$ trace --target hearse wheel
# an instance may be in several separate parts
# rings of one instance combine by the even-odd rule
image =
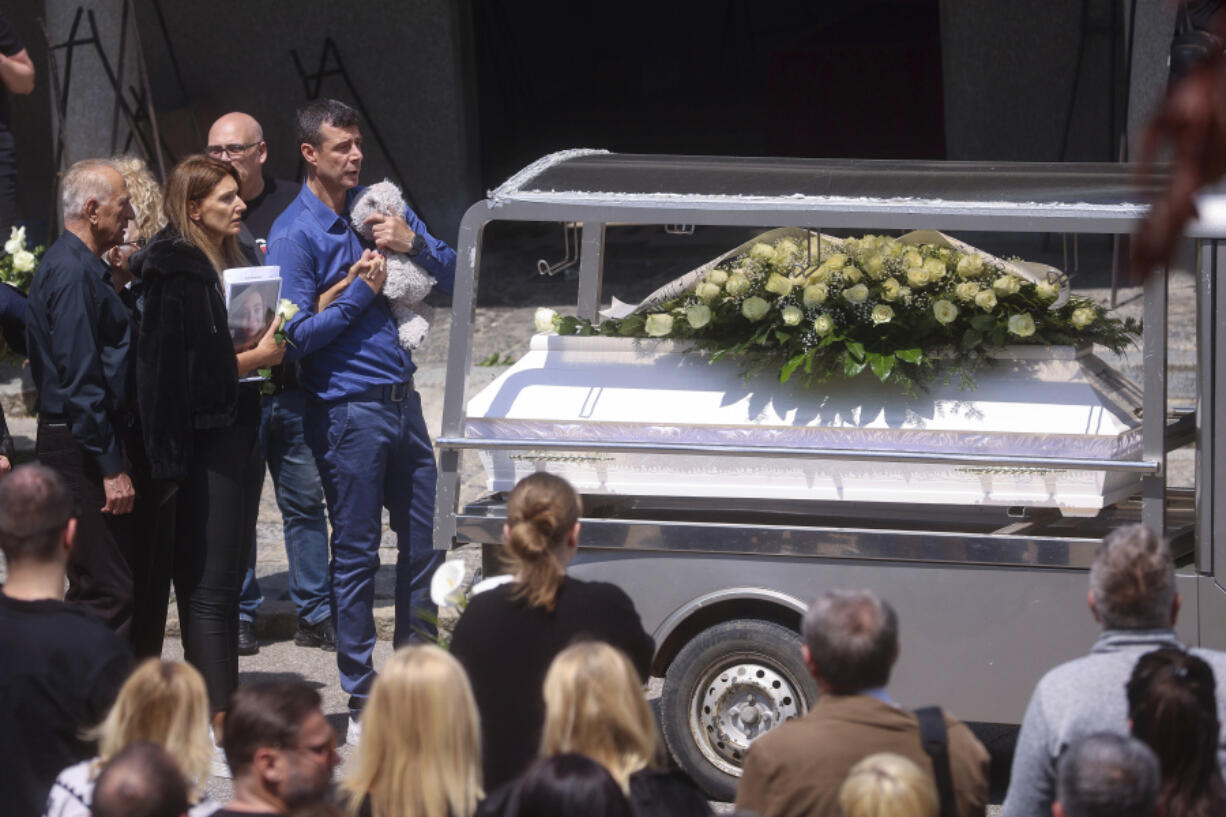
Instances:
[[[661,724],[667,746],[679,764],[713,799],[733,801],[746,751],[753,740],[783,722],[804,715],[817,699],[818,691],[802,660],[800,636],[786,627],[768,621],[745,619],[725,622],[701,632],[679,652],[666,673],[661,701]]]

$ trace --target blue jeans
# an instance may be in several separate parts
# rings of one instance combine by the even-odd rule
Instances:
[[[313,456],[304,439],[302,420],[308,398],[301,389],[293,389],[277,395],[264,397],[260,430],[260,443],[273,479],[277,502],[283,518],[283,533],[289,567],[289,593],[301,623],[314,625],[330,617],[331,607],[328,568],[328,530],[322,486]],[[240,597],[240,619],[254,621],[262,598],[255,574],[256,550],[253,546]]]
[[[309,402],[305,414],[305,437],[315,456],[324,489],[332,531],[331,572],[337,642],[337,656],[342,688],[350,695],[349,709],[356,714],[363,707],[375,675],[372,658],[376,635],[373,613],[382,529],[381,510],[386,507],[398,547],[395,587],[395,646],[435,637],[436,629],[430,618],[438,613],[429,595],[430,580],[445,554],[433,549],[432,537],[435,502],[436,464],[422,414],[420,394],[412,390],[402,401],[365,401]]]

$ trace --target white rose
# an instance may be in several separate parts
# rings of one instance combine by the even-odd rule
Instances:
[[[1005,296],[1015,294],[1020,290],[1020,279],[1016,276],[1010,274],[1006,274],[996,279],[993,283],[993,288],[998,295]]]
[[[782,266],[790,265],[796,261],[801,253],[801,249],[795,242],[790,239],[782,239],[776,246],[774,254],[774,260],[777,265]]]
[[[19,272],[31,272],[35,267],[36,260],[33,253],[23,249],[13,255],[13,269]]]
[[[764,317],[769,310],[769,303],[756,295],[748,298],[743,302],[741,310],[744,317],[751,321],[755,322]]]
[[[924,261],[923,257],[918,250],[913,248],[908,250],[907,250],[903,257],[904,264],[908,267],[922,267]]]
[[[934,302],[933,307],[934,316],[938,322],[944,325],[951,323],[958,317],[959,311],[958,307],[949,300],[941,299]]]
[[[698,284],[695,290],[695,295],[705,303],[709,304],[717,299],[721,296],[722,292],[719,286],[709,281],[705,281]]]
[[[853,304],[858,304],[862,303],[867,299],[869,294],[867,287],[863,282],[847,289],[843,290],[842,295],[844,299]]]
[[[863,277],[862,271],[857,267],[853,265],[848,265],[841,270],[841,274],[845,283],[855,284],[859,283]]]
[[[965,281],[955,286],[955,295],[961,300],[965,302],[969,302],[974,300],[980,290],[979,285],[972,281]]]
[[[722,286],[728,281],[728,274],[726,271],[718,269],[712,269],[706,274],[705,279],[708,282],[717,286]]]
[[[775,250],[769,245],[763,242],[758,242],[753,245],[749,252],[749,257],[763,263],[773,263],[775,259]]]
[[[1082,329],[1091,324],[1096,320],[1096,311],[1091,307],[1081,307],[1074,310],[1069,320],[1075,328]]]
[[[890,322],[894,316],[894,311],[890,306],[883,304],[879,304],[873,308],[871,315],[871,319],[874,324],[882,324]]]
[[[997,300],[994,290],[987,289],[978,293],[975,297],[975,304],[985,311],[989,312],[997,306]]]
[[[879,253],[875,253],[864,258],[863,265],[865,271],[873,280],[880,280],[885,274],[885,260]]]
[[[943,261],[937,258],[929,258],[924,261],[923,267],[929,274],[932,281],[939,281],[945,277],[947,270]]]
[[[892,302],[898,299],[901,292],[901,287],[898,281],[891,276],[881,283],[881,296],[884,300]]]
[[[1046,281],[1041,281],[1035,285],[1037,296],[1045,300],[1053,300],[1058,296],[1060,288],[1058,282]]]
[[[664,337],[670,334],[672,330],[674,322],[672,316],[665,313],[655,313],[647,316],[645,323],[645,330],[648,336],[655,337]]]
[[[534,317],[535,327],[539,333],[551,333],[555,331],[554,320],[557,316],[557,312],[551,308],[541,307],[536,310]]]
[[[4,248],[6,253],[12,256],[25,249],[25,227],[12,227],[10,237],[5,243]]]
[[[960,258],[956,266],[957,273],[964,278],[975,278],[982,274],[984,265],[981,257],[976,254],[971,255],[965,255]]]
[[[785,297],[791,293],[793,283],[789,278],[776,273],[772,273],[764,285],[764,289],[781,297]]]
[[[814,320],[813,328],[815,333],[821,338],[827,335],[833,330],[834,326],[832,319],[826,315],[821,315]]]
[[[729,276],[725,286],[725,289],[728,294],[735,297],[745,294],[750,289],[750,283],[748,278],[739,272],[735,272]]]
[[[298,313],[299,309],[298,305],[288,299],[283,298],[279,300],[276,315],[282,319],[282,326]]]
[[[804,287],[802,299],[805,306],[810,307],[822,304],[828,299],[828,286],[824,283],[814,283]]]
[[[799,324],[803,318],[803,312],[797,307],[789,305],[785,307],[781,310],[781,317],[784,324],[790,326],[794,326]]]
[[[712,315],[710,308],[702,304],[697,304],[686,308],[685,313],[686,320],[692,328],[697,329],[701,328],[710,322]]]
[[[908,269],[906,274],[908,284],[915,288],[921,288],[927,285],[931,280],[931,275],[929,271],[922,266],[913,266]]]
[[[1033,319],[1029,314],[1023,313],[1010,316],[1007,323],[1007,328],[1010,333],[1018,337],[1028,337],[1034,334],[1035,330],[1035,324]]]

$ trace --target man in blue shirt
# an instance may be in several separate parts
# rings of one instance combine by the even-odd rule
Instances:
[[[350,743],[357,737],[357,720],[375,675],[371,658],[375,641],[373,611],[382,508],[387,507],[398,544],[395,602],[397,646],[433,632],[433,625],[421,615],[436,612],[429,596],[429,582],[443,555],[431,547],[437,469],[412,377],[415,367],[408,352],[399,345],[396,323],[385,298],[379,297],[387,273],[382,251],[405,252],[437,279],[439,289],[450,294],[454,280],[455,252],[429,234],[420,219],[407,207],[402,217],[372,216],[374,247],[364,242],[349,224],[349,210],[357,192],[363,152],[357,112],[336,100],[316,100],[297,112],[297,137],[308,171],[301,192],[275,222],[269,237],[268,263],[280,266],[284,295],[301,309],[285,326],[291,344],[286,360],[300,359],[300,383],[311,398],[304,415],[304,433],[319,466],[332,528],[332,594],[342,688],[350,694]]]

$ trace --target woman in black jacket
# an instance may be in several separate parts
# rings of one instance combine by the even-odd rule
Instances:
[[[236,353],[230,337],[220,272],[226,267],[246,264],[236,241],[245,205],[238,196],[238,174],[225,162],[203,156],[190,156],[173,169],[167,182],[164,203],[169,223],[132,262],[134,272],[142,279],[144,302],[137,357],[137,391],[143,434],[153,478],[178,483],[173,573],[186,659],[205,677],[215,722],[237,684],[238,596],[251,542],[245,531],[253,525],[259,504],[245,488],[263,466],[257,445],[260,414],[258,384],[239,384],[239,377],[281,361],[285,351],[275,338],[276,320],[254,349]]]
[[[576,553],[579,529],[580,502],[572,487],[559,477],[541,471],[518,482],[508,501],[508,523],[504,528],[504,539],[515,580],[473,597],[455,627],[450,649],[468,673],[481,719],[484,779],[487,792],[521,774],[538,751],[544,714],[542,684],[552,659],[577,638],[604,641],[628,654],[641,681],[646,681],[655,647],[629,597],[615,585],[568,578],[565,569]]]

